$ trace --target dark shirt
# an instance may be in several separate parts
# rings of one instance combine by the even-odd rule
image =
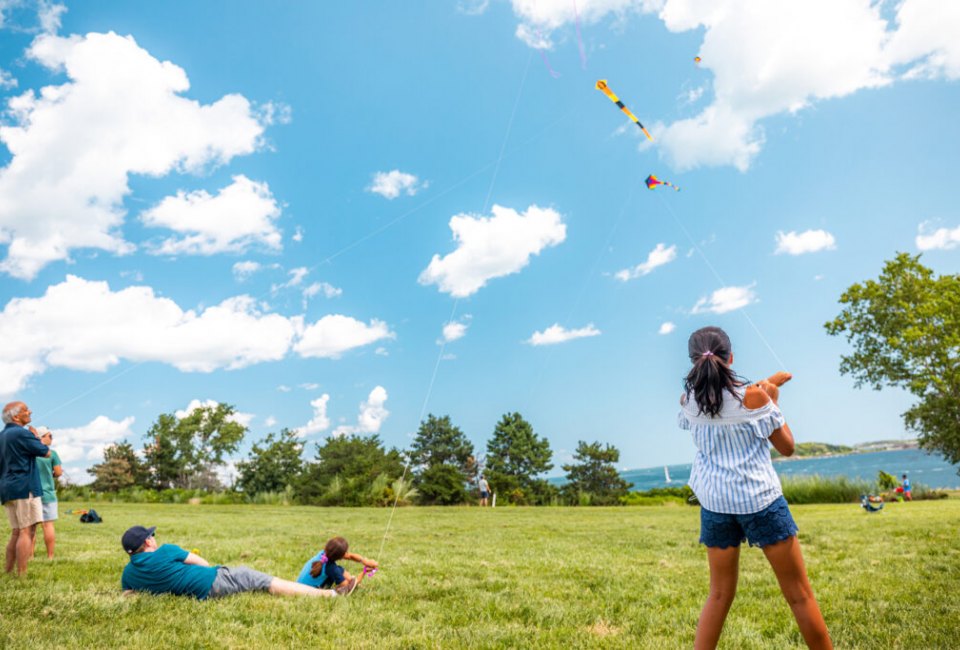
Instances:
[[[10,422],[0,433],[0,504],[8,501],[28,498],[31,494],[39,498],[43,493],[39,472],[35,461],[35,457],[44,457],[49,451],[49,447],[44,445],[30,430]]]
[[[128,564],[123,570],[121,582],[123,590],[145,591],[156,594],[192,595],[199,599],[206,599],[216,578],[218,567],[206,567],[183,563],[189,552],[173,544],[164,544],[152,552],[142,552],[132,555]]]

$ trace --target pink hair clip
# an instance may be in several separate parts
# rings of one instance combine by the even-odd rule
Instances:
[[[702,357],[705,357],[714,356],[714,353],[712,351],[708,350],[701,354]]]

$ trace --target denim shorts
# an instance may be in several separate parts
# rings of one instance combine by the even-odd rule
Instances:
[[[759,512],[745,515],[716,513],[701,507],[701,526],[700,543],[710,547],[725,548],[739,546],[745,539],[751,546],[762,547],[779,542],[797,534],[798,529],[784,497],[780,496],[771,504]]]
[[[251,591],[268,591],[273,578],[272,576],[256,571],[245,566],[233,567],[220,566],[217,570],[217,574],[208,594],[208,598],[216,598]]]

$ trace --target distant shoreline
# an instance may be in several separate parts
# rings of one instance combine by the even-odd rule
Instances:
[[[785,457],[771,450],[772,460],[776,462],[785,462],[816,458],[825,458],[858,454],[913,449],[919,448],[918,439],[908,440],[886,440],[860,443],[851,447],[814,442],[797,444],[795,454],[789,457]],[[826,451],[820,451],[826,448]]]

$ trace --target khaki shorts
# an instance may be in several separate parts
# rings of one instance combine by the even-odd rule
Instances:
[[[28,498],[8,501],[4,504],[12,530],[13,529],[23,529],[39,523],[43,521],[41,497],[32,495]]]

